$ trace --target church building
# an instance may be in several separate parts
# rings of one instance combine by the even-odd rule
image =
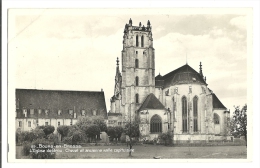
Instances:
[[[224,140],[228,136],[227,123],[230,113],[208,86],[206,79],[203,75],[201,62],[198,72],[186,64],[174,70],[163,76],[159,74],[155,78],[155,54],[153,45],[152,28],[149,19],[146,27],[139,22],[139,26],[133,26],[131,18],[125,26],[123,40],[123,48],[121,58],[121,73],[120,71],[118,57],[117,59],[115,81],[114,94],[111,98],[111,109],[108,115],[108,126],[123,125],[128,122],[138,122],[141,135],[140,140],[144,138],[151,140],[158,138],[159,134],[170,131],[172,133],[175,143],[185,143],[208,142],[212,140]]]

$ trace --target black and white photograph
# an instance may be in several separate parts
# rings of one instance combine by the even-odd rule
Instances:
[[[207,161],[214,159],[248,161],[252,144],[252,127],[248,127],[248,106],[252,106],[252,90],[250,82],[252,82],[252,8],[199,8],[119,9],[69,9],[35,8],[33,9],[8,9],[8,126],[8,141],[14,145],[8,147],[13,154],[9,154],[9,161],[14,162],[42,160],[78,160],[113,159],[117,160],[132,159],[194,160]]]

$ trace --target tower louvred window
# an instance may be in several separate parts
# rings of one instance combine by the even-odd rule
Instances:
[[[138,38],[139,38],[137,34],[136,39],[136,47],[140,46],[139,45],[139,43]]]
[[[144,47],[144,36],[141,36],[141,47]]]

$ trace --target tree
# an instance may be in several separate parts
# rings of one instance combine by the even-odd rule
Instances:
[[[86,133],[87,136],[93,139],[95,139],[95,143],[96,141],[96,136],[100,135],[100,129],[98,125],[92,124],[93,125],[89,125],[87,128]]]
[[[139,123],[135,122],[131,123],[127,123],[125,126],[124,130],[125,134],[129,136],[129,137],[133,137],[136,138],[140,136]]]
[[[140,136],[139,123],[137,122],[131,122],[131,119],[130,122],[126,124],[124,130],[125,134],[129,136],[130,141],[129,148],[130,148],[129,152],[129,156],[133,156],[131,154],[133,144],[132,143],[132,137],[136,138]]]
[[[245,137],[246,145],[247,147],[247,103],[245,106],[244,105],[240,111],[240,107],[238,106],[235,107],[235,112],[234,110],[233,118],[231,120],[231,129],[232,135],[244,136]]]
[[[81,130],[78,126],[74,125],[69,127],[69,131],[67,136],[70,137],[71,137],[72,143],[72,144],[76,144],[84,139],[86,135],[84,131]]]
[[[114,127],[115,131],[115,136],[116,140],[120,140],[120,138],[122,134],[124,131],[123,127],[119,126],[116,126]]]
[[[61,140],[68,135],[69,129],[70,126],[69,126],[61,125],[63,126],[59,126],[57,129],[58,132],[61,136]]]
[[[115,137],[115,131],[114,127],[110,126],[107,128],[107,133],[109,137],[110,140],[112,141]]]
[[[54,126],[48,125],[46,126],[45,126],[43,130],[46,136],[47,136],[52,133],[54,132],[55,128]]]
[[[116,141],[120,139],[121,136],[124,131],[123,127],[119,126],[111,127],[110,125],[107,129],[107,133],[110,138],[110,140],[116,139]]]

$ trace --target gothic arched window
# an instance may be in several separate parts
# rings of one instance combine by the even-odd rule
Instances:
[[[220,123],[219,119],[220,121],[220,118],[218,114],[214,113],[214,124],[219,124]]]
[[[138,40],[138,34],[136,37],[136,47],[140,46],[139,45]]]
[[[162,132],[162,121],[160,116],[156,114],[157,115],[155,115],[151,118],[150,125],[150,132],[153,133],[158,133]]]
[[[135,59],[135,68],[139,68],[139,60],[137,59]]]
[[[139,86],[139,78],[140,77],[136,76],[135,81],[136,86]]]
[[[138,103],[139,103],[139,94],[136,94],[135,97],[135,102]]]
[[[187,101],[186,97],[183,97],[182,100],[182,130],[183,132],[187,132]]]
[[[144,47],[144,36],[141,36],[141,47]]]
[[[195,96],[193,99],[193,128],[194,132],[197,132],[198,130],[198,98]]]

